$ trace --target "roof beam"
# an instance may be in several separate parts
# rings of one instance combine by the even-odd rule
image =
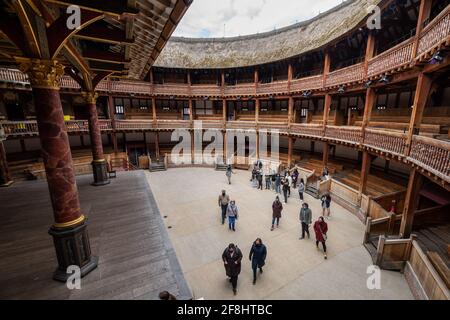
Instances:
[[[134,15],[140,12],[136,9],[128,7],[127,0],[113,0],[115,1],[107,0],[109,1],[101,0],[44,0],[47,2],[65,6],[76,5],[83,9],[107,14],[108,15],[119,16],[125,14],[130,14]]]
[[[74,36],[81,38],[99,42],[103,42],[110,43],[126,45],[134,43],[134,39],[127,39],[125,32],[122,30],[114,27],[110,29],[107,24],[103,21],[98,21],[93,23],[76,33]]]
[[[84,56],[86,60],[99,61],[101,62],[116,63],[122,64],[131,62],[130,61],[130,59],[125,59],[124,55],[119,53],[110,52],[102,50],[98,50],[90,48],[87,48],[83,50],[83,56]]]

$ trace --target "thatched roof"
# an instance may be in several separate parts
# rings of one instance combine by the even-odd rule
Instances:
[[[371,5],[380,3],[382,0],[347,0],[340,5],[312,19],[277,30],[259,34],[229,38],[216,38],[202,39],[173,37],[169,40],[154,64],[158,67],[183,68],[191,69],[198,68],[225,68],[240,67],[263,64],[296,56],[321,47],[350,31],[364,21],[368,15],[368,9]]]

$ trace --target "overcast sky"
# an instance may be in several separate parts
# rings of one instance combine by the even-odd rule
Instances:
[[[190,7],[181,21],[174,33],[175,36],[194,37],[225,37],[251,34],[262,32],[269,31],[311,18],[343,2],[342,0],[194,0]]]

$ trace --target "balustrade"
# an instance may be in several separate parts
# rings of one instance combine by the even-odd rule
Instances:
[[[359,63],[351,66],[334,71],[328,74],[326,78],[326,87],[330,87],[346,83],[351,83],[361,81],[363,80],[365,75],[364,72],[364,63]]]
[[[276,81],[278,82],[264,83],[258,84],[257,89],[257,94],[278,94],[287,93],[288,91],[288,82],[286,81]]]
[[[1,121],[0,124],[4,129],[6,136],[23,135],[37,135],[38,133],[38,129],[37,122],[35,121]]]
[[[304,136],[321,137],[323,136],[324,132],[323,133],[323,128],[321,125],[309,124],[291,124],[290,129],[290,133]]]
[[[327,126],[325,132],[325,137],[330,139],[333,140],[338,140],[346,142],[350,142],[356,144],[360,144],[362,141],[362,131],[360,127],[349,127],[331,126]]]
[[[124,131],[133,130],[142,130],[155,128],[152,121],[138,120],[116,120],[115,122],[116,130],[126,130]]]
[[[193,85],[190,87],[191,91],[191,95],[194,96],[220,96],[222,93],[221,87],[216,85]]]
[[[298,92],[312,90],[319,89],[323,87],[323,75],[315,75],[317,76],[312,76],[303,78],[295,79],[291,81],[291,92]]]
[[[409,160],[422,167],[436,174],[446,181],[450,182],[450,142],[443,141],[421,136],[413,136],[413,138]]]
[[[252,95],[254,94],[256,89],[254,83],[246,83],[244,84],[240,84],[232,86],[225,86],[224,91],[224,95],[227,96],[231,96],[248,95]]]
[[[364,142],[365,145],[378,149],[382,151],[392,153],[398,155],[403,155],[405,150],[406,138],[407,140],[406,134],[401,133],[393,131],[387,131],[375,129],[367,129],[366,127]]]
[[[189,96],[190,94],[189,85],[187,84],[156,84],[154,85],[153,86],[153,94],[155,95],[176,96]]]
[[[65,121],[67,132],[71,133],[82,132],[89,132],[89,125],[87,120],[68,120],[70,121]]]
[[[448,40],[450,33],[450,5],[445,10],[428,25],[425,27],[419,40],[418,49],[417,55],[420,56],[428,51],[434,47]]]
[[[150,83],[137,81],[122,80],[120,81],[110,81],[110,87],[112,92],[130,93],[137,94],[145,94],[149,95],[152,94],[152,86]]]

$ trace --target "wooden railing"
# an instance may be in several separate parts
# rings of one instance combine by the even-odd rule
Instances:
[[[324,133],[323,131],[323,127],[321,125],[309,124],[292,124],[290,127],[290,133],[293,134],[305,136],[320,137],[322,137]]]
[[[190,94],[189,85],[187,84],[166,84],[160,85],[156,84],[154,85],[153,86],[153,94],[155,95],[176,96],[189,96]]]
[[[450,142],[443,141],[421,136],[413,136],[411,151],[408,159],[418,165],[439,176],[443,179],[450,182]]]
[[[151,83],[126,80],[122,80],[120,81],[108,81],[111,92],[127,93],[140,94],[144,94],[148,95],[152,94],[152,87]],[[108,88],[108,84],[101,84],[105,87]]]
[[[14,69],[0,68],[0,77],[1,81],[22,84],[29,84],[28,76],[20,71],[21,70]]]
[[[450,6],[446,6],[448,7],[443,11],[429,24],[424,28],[421,35],[419,40],[417,56],[421,57],[420,56],[430,50],[439,45],[448,41],[450,34]]]
[[[369,61],[368,68],[368,73],[367,75],[369,78],[378,75],[385,73],[394,69],[399,68],[406,65],[410,63],[412,59],[414,42],[413,43],[414,38],[411,38],[373,58]]]
[[[275,81],[277,82],[266,83],[262,83],[258,84],[257,89],[257,94],[280,94],[288,92],[288,81]]]
[[[365,76],[364,71],[364,63],[359,63],[354,65],[337,70],[330,73],[326,76],[326,81],[325,86],[330,87],[348,83],[358,82],[363,80]]]
[[[220,120],[202,120],[203,129],[266,130],[279,130],[281,134],[306,137],[340,143],[359,145],[396,156],[403,157],[412,163],[434,174],[446,182],[450,182],[450,143],[435,139],[422,136],[413,136],[410,153],[406,154],[406,134],[401,132],[366,128],[364,134],[360,127],[334,126],[326,126],[325,133],[322,125],[310,124],[291,124],[275,122],[233,121],[224,122]],[[115,120],[115,131],[139,131],[163,129],[170,130],[181,128],[192,129],[194,122],[187,120],[167,120],[159,119],[155,122],[151,120]],[[36,121],[0,121],[0,125],[4,128],[7,137],[19,137],[27,135],[38,135],[38,127]],[[85,133],[89,132],[88,120],[71,120],[66,122],[67,132],[72,133]],[[101,131],[113,131],[111,120],[100,119],[99,122]],[[353,198],[348,199],[352,204],[356,203]]]
[[[417,241],[413,240],[408,261],[407,262],[407,269],[411,269],[414,273],[427,298],[431,300],[450,300],[450,291],[447,287],[427,256],[423,251]]]
[[[77,82],[72,78],[68,76],[64,76],[60,79],[59,83],[61,87],[68,89],[79,89],[81,88],[78,82]]]
[[[358,191],[350,187],[345,184],[338,181],[334,179],[333,178],[331,184],[330,189],[331,193],[335,198],[339,198],[354,207],[359,207],[359,204]],[[338,202],[340,201],[335,201]]]
[[[394,270],[403,270],[406,263],[410,256],[412,245],[412,239],[389,239],[382,235],[379,238],[377,249],[377,256],[375,264],[383,269]]]
[[[256,93],[256,90],[255,83],[247,83],[243,84],[240,84],[232,86],[225,86],[224,91],[224,95],[227,96],[234,96],[247,95]]]
[[[154,128],[153,122],[149,120],[116,120],[115,122],[116,130],[133,131],[137,130],[135,131],[141,130],[150,129]]]
[[[367,128],[365,132],[364,143],[367,146],[387,152],[396,154],[397,155],[403,155],[405,150],[406,138],[407,138],[406,134],[393,131],[389,131],[376,129],[369,129]]]
[[[325,137],[331,140],[338,140],[346,142],[350,142],[355,144],[359,144],[362,143],[362,131],[360,127],[347,127],[331,126],[327,126],[325,132]]]
[[[322,88],[324,84],[323,81],[323,75],[314,75],[316,76],[312,76],[303,78],[295,79],[291,81],[291,92],[298,92],[302,91],[313,90]]]
[[[191,87],[190,85],[191,95],[194,96],[202,96],[200,97],[207,96],[221,96],[222,94],[222,89],[220,86],[214,85],[192,85]]]

